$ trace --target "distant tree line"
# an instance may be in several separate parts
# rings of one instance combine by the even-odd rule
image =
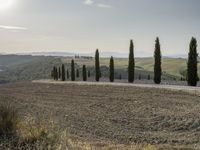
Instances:
[[[192,37],[189,47],[188,59],[187,64],[187,75],[185,80],[182,76],[181,81],[187,80],[188,85],[191,86],[196,86],[198,81],[199,81],[198,72],[198,59],[197,46],[197,42],[196,38]],[[155,84],[159,84],[161,83],[162,71],[162,62],[161,47],[159,38],[157,37],[155,42],[154,59],[154,77],[153,79]],[[135,79],[135,66],[134,47],[133,40],[131,40],[130,43],[129,51],[128,68],[128,81],[129,83],[133,83]],[[70,74],[68,68],[66,72],[65,67],[63,63],[62,66],[58,68],[54,66],[52,71],[51,73],[51,77],[55,80],[60,80],[65,81],[66,79],[66,73],[67,75],[67,79],[69,79],[70,78]],[[100,66],[99,51],[97,48],[95,55],[95,78],[96,82],[99,82],[102,75],[101,73]],[[75,81],[76,79],[80,77],[80,72],[78,68],[75,71],[75,63],[73,59],[72,58],[71,64],[71,81]],[[109,76],[110,82],[114,82],[115,78],[114,58],[111,56],[110,60],[109,69]],[[83,64],[82,69],[82,77],[83,81],[87,81],[87,79],[91,77],[90,70],[87,71],[87,66]],[[141,80],[142,79],[142,75],[140,73],[137,79]],[[151,76],[149,74],[146,79],[151,80]],[[121,73],[118,77],[118,79],[122,79]],[[77,55],[76,58],[78,57]]]

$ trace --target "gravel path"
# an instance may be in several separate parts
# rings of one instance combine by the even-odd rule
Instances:
[[[132,83],[134,84],[126,83],[122,83],[116,82],[112,83],[108,82],[91,82],[75,81],[77,82],[68,81],[62,82],[64,81],[45,80],[36,80],[32,82],[35,83],[42,83],[59,84],[67,84],[84,85],[107,85],[125,87],[138,87],[151,88],[166,89],[170,90],[179,91],[190,93],[195,95],[200,96],[200,87],[196,87],[181,85],[174,85],[162,84],[158,85],[154,84],[148,84]]]

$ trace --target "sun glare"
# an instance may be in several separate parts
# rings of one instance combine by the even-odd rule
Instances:
[[[0,11],[3,10],[9,9],[13,4],[15,0],[0,0]]]

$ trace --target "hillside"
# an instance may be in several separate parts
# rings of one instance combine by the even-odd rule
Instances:
[[[148,88],[131,85],[109,84],[90,84],[84,83],[80,84],[75,82],[65,82],[65,84],[45,83],[18,82],[18,83],[4,85],[0,85],[0,104],[4,103],[5,100],[17,108],[22,116],[21,119],[25,119],[31,116],[49,121],[50,119],[58,123],[62,129],[67,129],[72,136],[79,140],[83,140],[91,144],[98,141],[98,142],[102,143],[98,146],[102,147],[106,144],[110,143],[128,145],[140,145],[149,144],[157,146],[167,145],[187,148],[194,148],[199,149],[200,145],[199,136],[200,138],[200,101],[199,96],[180,91],[180,90],[175,91],[150,87]]]
[[[72,57],[63,57],[47,56],[13,55],[0,55],[0,70],[4,70],[0,72],[0,82],[10,81],[27,80],[42,79],[46,79],[50,78],[50,73],[54,65],[58,67],[63,63],[65,64],[66,68],[70,70],[70,65]],[[186,73],[186,59],[178,58],[163,58],[162,65],[163,70],[163,74],[162,78],[165,80],[169,80],[180,79],[180,77],[185,77]],[[146,79],[149,74],[153,79],[153,58],[136,58],[136,73],[135,77],[137,80],[140,74],[142,79]],[[127,79],[127,67],[128,58],[115,58],[115,76],[117,80],[121,74],[123,79]],[[83,64],[87,65],[88,71],[89,69],[91,73],[91,77],[95,76],[94,65],[94,58],[90,57],[78,57],[80,58],[75,58],[76,68],[81,71]],[[102,77],[107,79],[109,75],[109,58],[100,58]],[[199,67],[199,75],[200,73],[200,65]]]
[[[3,55],[1,56],[0,57],[0,65],[3,71],[0,72],[0,81],[3,82],[7,82],[5,81],[11,82],[9,81],[27,80],[42,79],[42,78],[46,79],[50,78],[50,74],[52,67],[52,66],[61,64],[60,58],[52,57],[34,56],[36,57],[31,56],[27,56],[9,55]]]

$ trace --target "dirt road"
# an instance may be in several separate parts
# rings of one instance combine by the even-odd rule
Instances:
[[[37,83],[42,83],[59,84],[65,84],[69,83],[67,84],[84,85],[108,85],[122,87],[139,87],[150,88],[167,89],[177,91],[181,91],[193,94],[199,96],[200,96],[200,87],[185,86],[175,85],[167,85],[159,84],[161,85],[151,84],[141,84],[133,83],[135,84],[125,83],[121,83],[113,82],[115,83],[105,82],[84,82],[80,81],[76,82],[66,81],[66,82],[50,80],[37,80],[32,82]]]

